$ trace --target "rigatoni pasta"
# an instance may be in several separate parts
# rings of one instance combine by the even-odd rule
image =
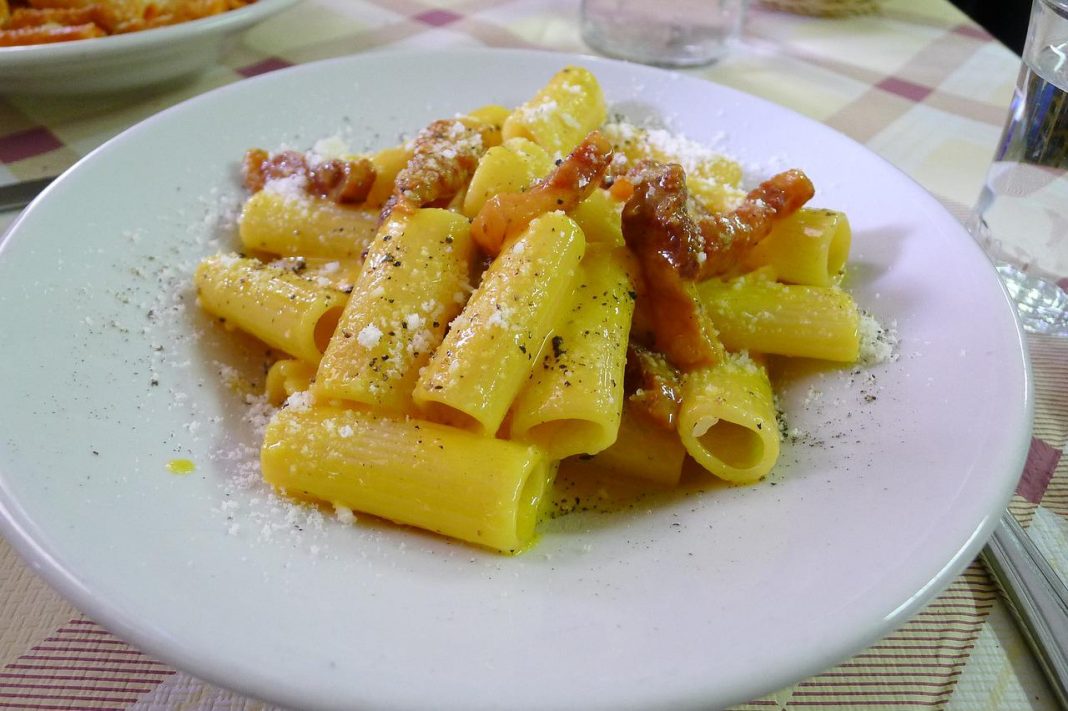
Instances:
[[[203,261],[196,270],[195,281],[199,303],[206,311],[256,336],[266,343],[308,363],[317,364],[332,335],[347,298],[346,294],[327,287],[323,287],[279,269],[265,265],[255,260],[231,255],[220,255]]]
[[[731,355],[722,362],[687,373],[684,379],[681,405],[678,417],[678,430],[683,446],[697,463],[720,478],[737,483],[751,483],[765,476],[776,462],[780,445],[772,388],[765,369],[746,355]]]
[[[748,271],[770,266],[774,271],[776,279],[788,283],[824,287],[835,285],[845,266],[851,242],[851,231],[846,214],[832,210],[802,209],[776,225],[765,239],[751,249],[745,259],[745,266]]]
[[[486,201],[498,194],[524,191],[537,179],[545,175],[552,165],[552,161],[545,149],[525,138],[518,137],[510,139],[486,152],[474,173],[465,195],[462,209],[464,215],[473,218],[479,213]]]
[[[294,494],[315,498],[398,522],[412,525],[505,552],[516,552],[530,541],[554,470],[552,463],[539,448],[482,436],[440,424],[320,405],[313,408],[292,407],[281,410],[266,430],[261,459],[264,478],[271,484]]]
[[[813,358],[847,363],[857,361],[860,345],[859,322],[860,316],[856,304],[849,294],[839,288],[782,284],[756,273],[725,281],[709,280],[698,286],[698,296],[725,346],[733,351],[749,351],[787,356]]]
[[[276,189],[265,189],[251,196],[245,204],[239,219],[239,233],[244,249],[273,255],[355,259],[360,258],[375,233],[377,226],[377,213],[366,209],[340,206],[328,201],[307,196],[289,189],[292,185],[284,184]]]
[[[412,411],[412,393],[420,372],[443,339],[447,325],[461,310],[469,285],[473,248],[467,221],[457,213],[429,207],[412,211],[394,211],[380,229],[369,250],[352,294],[329,343],[316,377],[315,392],[321,398],[353,401],[399,413]]]
[[[504,121],[502,135],[505,140],[518,137],[525,138],[539,145],[555,157],[566,155],[578,145],[589,133],[602,125],[606,117],[605,100],[600,86],[594,75],[587,69],[570,65],[554,75],[545,86],[526,102],[515,109]]]
[[[578,265],[585,250],[585,239],[575,223],[563,214],[552,213],[532,221],[526,230],[510,243],[484,274],[482,282],[455,322],[418,381],[413,395],[418,408],[440,420],[492,436],[500,427],[514,399],[530,375],[570,299],[575,286]]]
[[[549,347],[544,349],[527,384],[514,403],[510,438],[539,445],[555,460],[578,454],[595,454],[612,445],[616,440],[622,411],[626,349],[634,306],[632,281],[627,260],[611,248],[590,248],[579,269],[573,302],[554,331]]]
[[[553,487],[554,472],[610,485],[625,478],[655,489],[676,486],[697,469],[734,484],[753,484],[775,469],[781,444],[773,380],[774,357],[801,357],[853,364],[860,353],[860,310],[839,284],[851,241],[848,221],[842,212],[806,206],[816,189],[799,169],[781,173],[744,192],[740,163],[663,131],[606,120],[605,98],[592,72],[568,66],[516,108],[490,104],[428,124],[410,142],[338,161],[308,153],[251,151],[257,165],[238,227],[244,255],[219,255],[205,260],[194,278],[203,309],[271,344],[282,354],[266,371],[266,399],[278,409],[267,429],[260,456],[265,480],[279,491],[421,528],[509,554],[527,548]]]

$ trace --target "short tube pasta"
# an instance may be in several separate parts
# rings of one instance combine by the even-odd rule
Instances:
[[[375,171],[375,180],[365,202],[368,207],[381,208],[393,193],[396,176],[412,157],[412,149],[406,146],[396,146],[383,149],[369,157]]]
[[[859,355],[859,312],[851,296],[839,288],[780,284],[755,274],[730,281],[711,280],[698,284],[698,296],[725,346],[730,350],[814,358],[843,362],[855,362]]]
[[[288,407],[277,413],[267,428],[260,456],[265,481],[291,495],[302,495],[457,538],[504,552],[515,553],[530,542],[554,469],[540,448],[486,437],[438,424],[332,407],[317,406],[304,408]]]
[[[577,268],[586,247],[582,232],[573,221],[561,213],[551,213],[533,220],[525,231],[508,244],[485,273],[481,283],[424,370],[414,392],[414,401],[432,418],[467,427],[489,436],[496,433],[513,401],[528,378],[560,315],[570,300]]]
[[[524,138],[513,138],[498,146],[491,148],[482,156],[470,182],[463,201],[462,212],[469,217],[475,217],[488,199],[499,194],[526,190],[534,181],[544,176],[552,167],[552,161],[544,149]]]
[[[571,152],[589,133],[597,128],[604,122],[606,115],[605,100],[599,84],[593,74],[584,68],[576,66],[568,66],[557,73],[529,100],[517,108],[504,122],[502,135],[505,140],[517,137],[527,138],[541,146],[553,156],[564,156]]]
[[[299,195],[292,195],[266,188],[248,198],[239,219],[239,235],[245,249],[286,256],[341,258],[359,258],[374,235],[377,227],[377,212],[360,208],[342,207],[325,200]]]
[[[681,477],[687,452],[675,430],[662,428],[652,423],[630,403],[625,403],[621,415],[617,438],[610,446],[594,455],[586,457],[572,457],[565,462],[571,470],[585,470],[603,477],[612,478],[620,476],[647,481],[662,487],[673,487],[677,485]]]
[[[473,248],[468,222],[459,214],[441,209],[395,210],[383,225],[370,248],[350,299],[320,364],[315,385],[316,395],[359,402],[395,412],[411,411],[411,394],[419,373],[441,341],[449,323],[460,311],[466,298]]]
[[[834,210],[804,208],[777,224],[769,235],[748,252],[744,264],[749,270],[770,266],[778,280],[789,283],[825,287],[832,286],[839,277],[845,266],[851,244],[851,229],[845,214]]]
[[[200,305],[208,312],[249,333],[271,346],[312,364],[318,363],[335,327],[347,299],[344,293],[317,285],[291,273],[264,265],[256,260],[229,255],[217,255],[201,262],[196,271],[194,280]]]
[[[771,386],[765,369],[747,356],[731,355],[721,363],[689,372],[684,378],[682,398],[677,427],[682,444],[691,457],[706,470],[723,479],[737,483],[751,483],[765,476],[775,464],[779,453],[779,434]]]
[[[535,364],[530,380],[514,403],[510,434],[513,439],[538,444],[555,460],[581,453],[593,454],[607,448],[616,440],[623,400],[623,381],[627,343],[634,306],[632,281],[627,272],[625,261],[614,250],[601,248],[588,250],[580,267],[574,304],[564,316],[541,360]]]
[[[620,247],[625,245],[622,231],[621,220],[622,204],[611,197],[606,190],[597,189],[575,207],[569,214],[581,228],[588,242],[592,244]]]

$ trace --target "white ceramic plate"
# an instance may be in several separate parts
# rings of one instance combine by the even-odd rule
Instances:
[[[974,558],[1010,495],[1027,450],[1030,415],[1026,362],[1012,310],[983,253],[933,198],[882,160],[833,131],[769,103],[703,81],[623,63],[532,52],[460,51],[354,57],[279,72],[204,95],[158,115],[108,143],[55,182],[13,226],[0,252],[0,508],[4,533],[39,573],[85,612],[150,653],[213,682],[298,708],[610,709],[718,706],[753,698],[836,663],[904,622]],[[613,513],[580,513],[552,521],[534,551],[510,559],[404,529],[361,523],[351,527],[269,502],[254,482],[257,443],[237,394],[219,376],[231,365],[261,374],[259,359],[237,360],[234,340],[197,312],[189,279],[197,258],[234,244],[223,205],[238,201],[238,163],[246,147],[310,146],[316,139],[341,133],[357,148],[388,145],[432,120],[489,102],[518,104],[568,61],[592,67],[611,102],[631,114],[657,114],[693,139],[719,143],[759,172],[790,165],[805,168],[819,189],[815,204],[846,210],[856,231],[851,284],[859,302],[900,333],[899,359],[870,369],[799,372],[782,399],[794,436],[775,475],[763,484],[648,502]],[[176,456],[194,460],[198,471],[183,478],[165,467]]]
[[[0,93],[37,94],[83,94],[139,88],[186,76],[205,69],[216,63],[237,34],[294,4],[298,0],[258,0],[253,4],[228,12],[192,21],[139,32],[71,42],[0,48]]]

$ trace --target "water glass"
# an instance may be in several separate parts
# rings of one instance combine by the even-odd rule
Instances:
[[[1034,0],[1021,68],[1005,128],[968,227],[989,253],[1017,306],[1023,328],[1032,332],[1068,337],[1068,201],[1068,0]]]
[[[662,3],[645,0],[581,0],[582,36],[594,50],[610,56],[648,64],[677,67],[703,65],[719,59],[727,52],[730,42],[739,36],[746,9],[746,0],[666,0]]]

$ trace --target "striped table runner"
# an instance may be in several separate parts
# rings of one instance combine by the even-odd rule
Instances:
[[[691,72],[773,100],[821,121],[867,145],[929,188],[956,216],[964,217],[977,194],[1011,95],[1019,60],[943,0],[885,0],[879,14],[831,21],[753,8],[747,23],[745,45],[721,63]],[[310,0],[249,33],[220,66],[187,85],[132,96],[79,99],[16,98],[0,102],[0,183],[59,172],[111,136],[159,110],[208,89],[299,63],[383,47],[494,46],[585,52],[577,27],[577,2],[558,0],[474,0],[433,3],[416,0]],[[983,566],[974,562],[947,590],[906,625],[858,655],[817,676],[736,708],[968,709],[1054,709],[1056,703]],[[265,709],[264,704],[203,683],[140,653],[70,607],[23,565],[4,541],[0,541],[0,709]],[[1034,436],[1027,463],[1010,508],[1060,572],[1068,578],[1068,459],[1063,456],[1068,434],[1068,342],[1033,336],[1029,341],[1034,369],[1036,400]]]

